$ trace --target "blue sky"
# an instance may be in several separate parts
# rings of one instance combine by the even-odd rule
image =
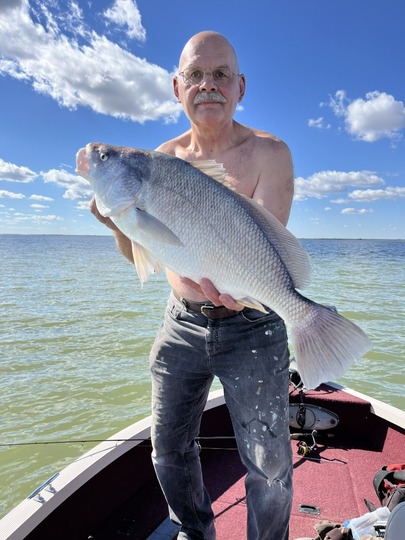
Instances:
[[[89,185],[74,173],[76,151],[90,141],[152,149],[187,129],[189,124],[173,97],[171,81],[183,45],[195,32],[210,29],[226,34],[237,50],[240,66],[247,79],[247,93],[235,117],[239,122],[274,133],[290,145],[294,161],[296,190],[289,227],[298,238],[405,238],[405,3],[400,0],[268,0],[238,3],[233,0],[195,2],[175,0],[57,0],[0,0],[0,233],[41,234],[109,234],[86,210],[91,194]]]

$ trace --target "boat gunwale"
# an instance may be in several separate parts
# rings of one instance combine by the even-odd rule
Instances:
[[[405,411],[391,405],[387,404],[382,401],[340,384],[333,382],[326,383],[331,387],[363,400],[370,404],[371,413],[378,417],[383,419],[400,428],[405,430]]]
[[[151,415],[135,422],[94,447],[74,460],[59,472],[43,484],[30,495],[15,507],[0,520],[0,540],[23,540],[39,524],[75,492],[105,468],[118,459],[124,454],[143,442],[150,438]],[[51,484],[53,490],[48,490]]]

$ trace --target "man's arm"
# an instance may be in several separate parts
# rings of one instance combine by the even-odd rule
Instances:
[[[252,198],[260,204],[270,212],[285,226],[287,225],[291,209],[294,191],[293,165],[290,151],[287,145],[281,141],[273,141],[271,151],[261,156],[260,176]]]
[[[92,214],[102,223],[112,230],[115,238],[116,245],[121,254],[125,257],[132,263],[134,263],[132,249],[132,245],[131,240],[122,233],[113,222],[110,218],[102,216],[98,210],[96,203],[95,197],[94,196],[90,203],[89,207]]]

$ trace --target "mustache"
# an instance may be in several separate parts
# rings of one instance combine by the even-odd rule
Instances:
[[[195,96],[193,104],[197,104],[207,102],[215,102],[226,103],[227,100],[224,96],[217,92],[200,92]]]

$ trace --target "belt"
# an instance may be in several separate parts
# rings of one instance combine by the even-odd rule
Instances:
[[[201,313],[209,319],[214,320],[220,319],[229,318],[241,313],[241,311],[228,309],[224,306],[215,306],[209,302],[196,302],[187,300],[179,296],[176,291],[173,291],[175,298],[182,303],[187,310],[197,313]]]

